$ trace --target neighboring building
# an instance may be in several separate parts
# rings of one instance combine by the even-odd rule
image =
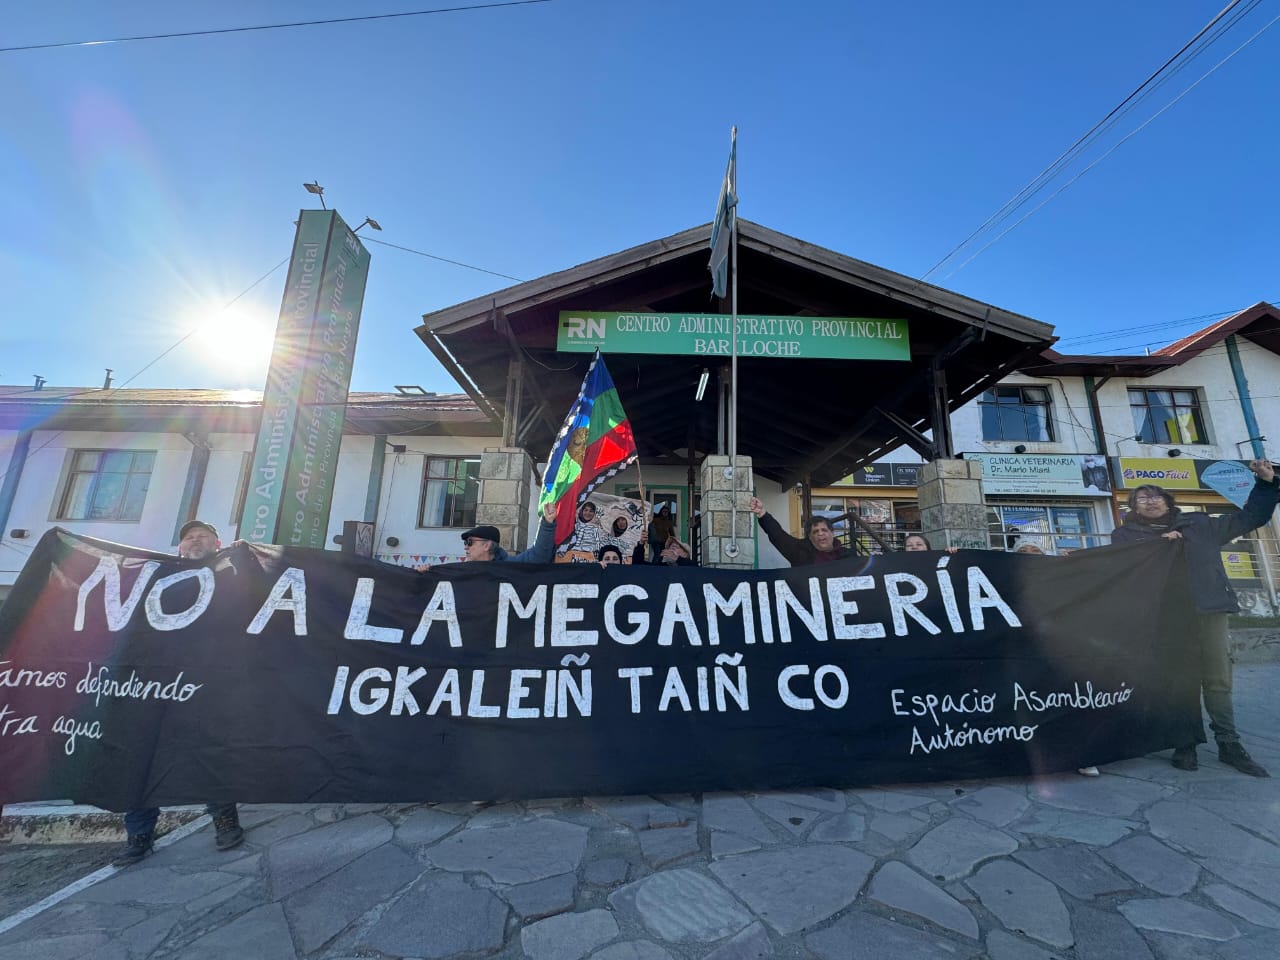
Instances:
[[[33,388],[3,386],[0,397],[0,598],[8,591],[36,541],[55,525],[89,536],[172,553],[181,524],[197,516],[217,525],[225,543],[235,539],[262,397],[255,391]],[[403,564],[462,559],[457,530],[474,524],[480,454],[493,444],[497,430],[466,396],[356,393],[349,398],[326,542],[341,534],[344,520],[373,520],[379,557]]]
[[[1173,489],[1182,508],[1218,513],[1237,509],[1205,482],[1212,465],[1242,463],[1280,445],[1280,332],[1280,310],[1263,302],[1146,356],[1068,356],[1049,350],[952,414],[951,426],[956,455],[982,461],[993,548],[1006,549],[1021,535],[1050,551],[1105,544],[1126,508],[1129,489],[1148,481]],[[914,476],[920,460],[903,451],[858,471],[837,485],[811,490],[812,512],[832,517],[856,513],[887,546],[897,548],[918,517]],[[1276,612],[1275,575],[1280,572],[1275,520],[1272,524],[1223,551],[1226,564],[1244,608],[1260,616]],[[803,492],[793,493],[790,513],[793,533],[801,527]],[[856,524],[864,548],[880,549],[874,537]]]

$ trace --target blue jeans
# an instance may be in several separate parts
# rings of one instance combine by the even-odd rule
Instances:
[[[131,837],[142,834],[153,834],[161,810],[157,807],[129,811],[125,814],[124,823],[128,836]],[[236,813],[236,803],[211,803],[206,805],[206,813],[212,817],[217,817]]]

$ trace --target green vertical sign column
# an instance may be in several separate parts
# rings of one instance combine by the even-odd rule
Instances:
[[[369,253],[335,211],[303,210],[300,215],[264,396],[262,415],[239,530],[240,537],[252,542],[323,548],[325,538],[362,302],[368,273]]]

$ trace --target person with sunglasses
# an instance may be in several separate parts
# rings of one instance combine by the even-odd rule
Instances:
[[[480,525],[467,530],[460,535],[464,546],[464,562],[553,563],[555,526],[558,510],[555,504],[548,503],[543,505],[539,529],[533,545],[521,553],[510,555],[500,544],[500,534],[496,527],[489,525]]]

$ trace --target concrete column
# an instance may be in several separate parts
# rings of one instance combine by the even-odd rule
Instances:
[[[750,512],[749,505],[754,487],[751,457],[736,457],[736,475],[730,479],[724,475],[731,459],[726,455],[708,455],[703,460],[700,473],[701,504],[701,564],[706,567],[751,570],[755,565],[754,515]],[[737,504],[737,520],[736,533],[732,527],[732,507]],[[729,543],[737,543],[737,553],[732,557],[728,548]]]
[[[990,548],[988,519],[982,487],[982,463],[976,460],[940,459],[922,465],[917,489],[922,531],[936,550],[950,546],[972,549],[986,549]]]
[[[532,473],[532,460],[524,450],[514,447],[491,447],[482,452],[479,475],[480,487],[476,518],[478,524],[494,525],[500,531],[502,547],[511,552],[518,552],[526,548],[530,513],[530,480]]]

